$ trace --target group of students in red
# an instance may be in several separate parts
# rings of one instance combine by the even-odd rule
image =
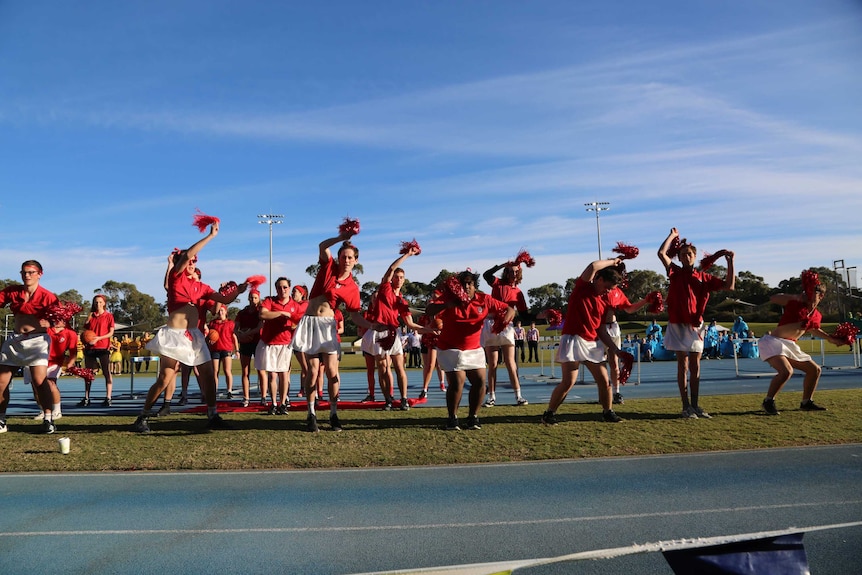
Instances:
[[[217,373],[204,332],[208,329],[220,334],[210,340],[226,340],[225,352],[241,351],[244,402],[248,402],[248,379],[252,357],[276,408],[289,406],[288,374],[293,353],[303,367],[302,388],[307,404],[306,430],[319,431],[316,400],[325,375],[329,394],[329,428],[335,432],[343,429],[338,413],[340,331],[343,327],[342,307],[364,334],[361,348],[373,358],[390,409],[397,379],[403,409],[409,408],[404,360],[397,331],[400,321],[425,336],[436,352],[436,361],[446,374],[447,430],[461,430],[457,414],[466,382],[470,384],[466,429],[481,429],[478,414],[486,396],[487,365],[495,372],[499,353],[507,365],[518,405],[525,405],[515,368],[509,366],[509,355],[514,359],[514,317],[529,314],[520,288],[522,263],[535,264],[527,252],[484,273],[492,293],[478,291],[479,276],[468,269],[446,279],[437,289],[419,324],[413,321],[411,310],[400,292],[405,280],[404,261],[422,252],[417,242],[404,242],[400,253],[384,274],[372,305],[362,313],[359,287],[352,276],[360,251],[350,240],[359,232],[359,221],[346,219],[335,236],[319,242],[319,268],[308,296],[283,277],[274,283],[279,294],[261,300],[255,281],[229,282],[217,291],[200,281],[196,271],[197,254],[219,233],[220,221],[209,215],[200,229],[209,233],[191,246],[172,255],[166,277],[168,320],[146,347],[161,358],[159,372],[133,428],[147,434],[158,397],[172,391],[182,366],[195,366],[207,412],[207,429],[231,428],[217,412]],[[596,381],[604,422],[622,421],[613,409],[612,381],[623,377],[616,361],[628,355],[621,350],[615,314],[619,310],[630,312],[662,298],[654,294],[633,304],[619,288],[625,273],[624,259],[638,255],[635,248],[613,258],[591,262],[577,279],[570,295],[557,355],[563,373],[540,420],[549,426],[557,423],[556,413],[574,384],[583,363]],[[697,250],[673,228],[657,252],[670,277],[667,304],[669,323],[663,344],[676,353],[683,418],[710,418],[699,404],[700,357],[703,351],[703,314],[711,291],[734,289],[734,253],[724,249],[696,264]],[[0,433],[5,432],[10,379],[20,366],[28,370],[48,433],[55,431],[55,408],[60,406],[55,377],[74,360],[63,359],[76,334],[47,320],[43,311],[57,305],[57,298],[38,284],[43,270],[36,260],[27,260],[21,267],[22,284],[10,285],[0,292],[0,306],[10,306],[15,318],[15,334],[4,342],[0,351]],[[773,399],[796,368],[805,372],[802,410],[823,410],[810,400],[821,374],[816,364],[794,342],[806,332],[839,344],[842,340],[821,330],[818,308],[824,287],[811,280],[805,294],[774,296],[773,301],[786,309],[777,329],[761,340],[761,356],[777,371],[762,406],[768,414],[778,415]],[[104,297],[96,296],[88,327],[93,361],[100,360],[98,341],[110,341],[114,326],[105,316]],[[208,327],[204,324],[205,311],[215,303],[226,306],[251,286],[249,304],[228,327],[224,312]],[[725,278],[714,276],[706,270],[721,256],[727,261]],[[492,384],[489,405],[495,405]],[[340,243],[335,258],[330,250]]]

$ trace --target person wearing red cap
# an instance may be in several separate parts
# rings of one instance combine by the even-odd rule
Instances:
[[[113,380],[109,362],[111,340],[114,333],[115,323],[113,315],[107,311],[107,305],[106,296],[98,294],[92,299],[91,311],[84,326],[84,331],[92,331],[97,336],[93,339],[84,340],[84,349],[85,367],[89,369],[100,368],[105,379],[106,385],[106,396],[102,403],[103,407],[112,406],[112,392]],[[85,381],[85,394],[78,406],[90,406],[90,397],[91,381]]]

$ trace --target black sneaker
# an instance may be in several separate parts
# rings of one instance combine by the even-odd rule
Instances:
[[[419,401],[420,400],[426,399],[427,395],[427,390],[423,389],[420,393],[418,397]]]
[[[387,400],[384,405],[381,409],[381,411],[392,411],[393,407],[393,403],[391,401]]]
[[[825,408],[816,404],[811,400],[806,401],[800,404],[800,409],[804,411],[823,411],[828,410]]]
[[[52,421],[48,420],[44,420],[42,425],[42,429],[43,433],[48,434],[52,434],[56,432],[56,427]]]
[[[150,433],[150,428],[148,424],[147,416],[143,415],[139,415],[134,424],[134,430],[139,433]]]
[[[90,406],[90,401],[88,398],[84,398],[76,405],[79,407],[86,407]]]
[[[480,430],[481,428],[477,416],[468,416],[466,423],[466,429],[471,430]]]
[[[336,413],[330,417],[329,421],[332,431],[340,432],[343,431],[343,427],[341,426],[340,421]]]
[[[370,394],[369,394],[360,402],[362,403],[366,403],[373,402],[376,400],[375,399],[374,395]]]
[[[452,416],[447,419],[447,423],[446,430],[449,431],[460,431],[461,429],[458,424],[457,417]]]
[[[105,398],[101,404],[102,407],[111,407],[112,405],[112,399],[110,398]],[[89,400],[88,403],[89,405]]]
[[[233,395],[232,391],[227,391],[226,396],[227,399],[233,399]]]
[[[622,418],[617,415],[612,409],[603,412],[603,421],[608,422],[614,423],[621,422]]]
[[[762,405],[763,410],[769,415],[779,415],[780,413],[776,408],[774,399],[767,398],[763,400]]]
[[[306,431],[315,433],[319,430],[316,417],[314,414],[309,413],[307,417],[306,426]]]
[[[541,423],[545,425],[553,426],[559,424],[555,416],[555,413],[551,411],[545,411],[541,417]]]
[[[400,404],[400,410],[404,411],[408,411],[410,409],[410,405],[407,397],[401,399]]]
[[[620,395],[622,394],[618,392],[613,394],[613,398],[612,403],[615,404],[619,405],[624,404],[624,400],[622,395]]]
[[[275,404],[271,404],[267,410],[267,415],[274,415],[278,414],[278,408]]]
[[[234,428],[226,421],[217,413],[210,417],[209,417],[205,427],[212,430],[230,430]]]

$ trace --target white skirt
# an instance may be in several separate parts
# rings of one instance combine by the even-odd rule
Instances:
[[[254,364],[256,370],[280,373],[285,373],[289,372],[291,367],[292,351],[291,344],[280,344],[270,345],[265,343],[261,340],[257,344],[254,355]]]
[[[316,355],[321,353],[332,354],[338,353],[340,346],[337,336],[337,323],[334,317],[303,316],[297,326],[293,336],[292,345],[294,350],[300,352],[311,355]]]
[[[683,324],[668,324],[662,342],[666,350],[690,353],[703,353],[704,345],[705,326],[702,322],[700,326],[695,326]]]
[[[147,343],[146,348],[158,355],[176,360],[187,366],[196,366],[211,361],[211,356],[203,335],[200,330],[196,328],[188,330],[163,327],[157,331],[154,338]]]
[[[14,334],[4,341],[0,350],[0,365],[14,366],[19,367],[47,366],[49,353],[50,337],[47,333],[31,332],[22,334]]]
[[[393,343],[390,349],[383,348],[378,342],[382,339],[386,338],[389,333],[388,331],[379,332],[372,330],[367,330],[363,336],[361,346],[361,351],[374,356],[379,356],[384,355],[395,356],[403,354],[403,347],[400,336],[396,335]]]
[[[775,337],[770,335],[764,335],[759,339],[758,344],[761,359],[765,361],[776,356],[784,356],[792,360],[800,362],[808,362],[812,360],[811,356],[801,350],[801,349],[796,341]]]
[[[480,344],[482,347],[515,346],[514,329],[513,324],[509,323],[499,334],[494,334],[492,330],[495,320],[491,317],[485,319],[480,337]]]
[[[563,335],[556,353],[556,359],[557,363],[580,362],[602,363],[605,358],[606,349],[604,344],[599,341],[588,341],[577,335]]]
[[[468,350],[451,349],[443,350],[438,349],[437,358],[438,364],[444,372],[465,371],[486,368],[486,361],[484,349],[480,349]]]

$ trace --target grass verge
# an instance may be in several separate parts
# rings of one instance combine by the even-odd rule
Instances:
[[[304,431],[304,413],[292,412],[288,417],[251,414],[225,414],[234,431],[205,432],[203,416],[177,415],[152,420],[153,433],[141,436],[130,431],[133,418],[108,416],[67,416],[60,420],[58,435],[41,435],[39,423],[27,417],[9,417],[10,432],[0,436],[0,472],[124,471],[137,470],[238,470],[400,466],[481,463],[680,453],[862,442],[862,390],[818,391],[816,401],[830,409],[825,412],[803,412],[798,409],[801,393],[781,393],[777,402],[781,416],[768,416],[760,410],[761,395],[725,395],[704,397],[703,405],[714,417],[709,420],[680,420],[678,399],[629,400],[616,411],[626,420],[618,424],[603,423],[596,403],[565,403],[558,412],[559,425],[550,428],[537,423],[545,405],[484,408],[480,413],[481,431],[444,432],[445,408],[418,408],[404,413],[361,410],[339,412],[345,431],[339,434],[328,430],[328,412],[320,412],[321,432],[313,435]],[[57,439],[62,436],[71,437],[71,454],[58,454]],[[464,406],[458,415],[467,417]]]

